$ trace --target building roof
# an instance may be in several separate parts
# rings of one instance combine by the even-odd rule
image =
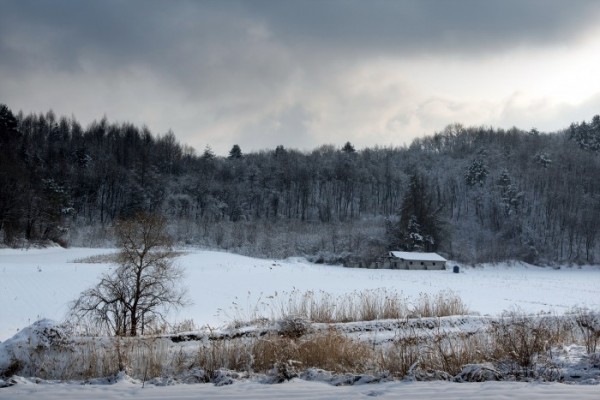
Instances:
[[[395,251],[390,251],[390,256],[401,259],[412,261],[435,261],[446,262],[447,260],[436,253],[407,252]]]

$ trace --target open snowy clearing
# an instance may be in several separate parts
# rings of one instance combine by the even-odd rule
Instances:
[[[309,290],[340,294],[366,289],[387,288],[409,298],[417,298],[420,293],[436,294],[444,290],[453,290],[473,312],[494,315],[516,307],[530,313],[550,311],[561,314],[575,306],[600,307],[600,267],[564,267],[560,269],[545,268],[516,264],[487,265],[480,267],[461,266],[461,273],[456,274],[451,271],[420,271],[349,269],[344,267],[312,264],[302,259],[276,260],[262,260],[221,252],[190,249],[176,261],[186,269],[185,285],[188,289],[193,304],[172,315],[172,323],[192,318],[198,326],[220,326],[236,319],[249,319],[261,312],[269,316],[264,304],[287,300],[287,294],[295,289],[301,292]],[[8,339],[21,329],[42,318],[49,318],[59,321],[64,318],[69,304],[83,290],[96,283],[100,274],[110,269],[110,264],[75,263],[74,260],[116,251],[112,249],[72,249],[51,248],[47,249],[22,250],[2,249],[0,255],[0,342]]]
[[[347,269],[342,267],[311,264],[302,259],[276,260],[261,260],[221,252],[190,249],[176,261],[186,269],[185,285],[194,304],[172,315],[172,322],[193,319],[198,326],[223,326],[234,319],[243,320],[270,313],[267,305],[286,301],[291,291],[323,291],[334,295],[369,289],[385,288],[413,300],[423,293],[435,295],[441,291],[450,290],[459,295],[473,312],[494,315],[516,307],[533,314],[542,311],[562,314],[575,306],[600,307],[600,268],[593,267],[551,269],[517,264],[488,265],[477,267],[461,266],[461,272]],[[266,384],[255,379],[239,380],[228,386],[221,387],[210,384],[179,384],[172,386],[154,386],[125,376],[111,384],[87,384],[44,381],[33,378],[15,377],[16,385],[0,389],[0,397],[8,399],[44,398],[65,400],[82,398],[95,399],[223,398],[230,399],[262,398],[335,399],[356,399],[364,397],[426,399],[437,397],[463,399],[497,398],[528,399],[598,399],[598,386],[581,384],[506,382],[464,383],[441,382],[385,382],[338,387],[326,382],[297,379],[281,384]],[[0,340],[5,341],[39,318],[63,319],[69,304],[83,290],[97,282],[99,275],[113,267],[106,263],[91,264],[73,261],[91,256],[112,253],[114,249],[72,249],[51,248],[25,251],[0,249]],[[462,319],[450,317],[439,322],[458,323]],[[466,321],[473,324],[478,318]]]
[[[241,382],[228,386],[218,387],[208,384],[181,385],[162,387],[147,386],[142,389],[141,384],[124,381],[111,385],[76,385],[60,383],[50,384],[36,384],[23,382],[12,387],[0,389],[0,396],[4,399],[27,399],[42,398],[46,400],[95,399],[176,399],[227,399],[231,400],[244,399],[363,399],[367,398],[388,399],[430,399],[434,398],[453,399],[480,399],[484,398],[522,400],[539,400],[576,398],[582,400],[598,398],[599,386],[581,385],[568,385],[553,383],[490,382],[478,383],[416,382],[394,382],[338,387],[319,382],[312,382],[295,379],[286,383],[269,385],[252,382]]]

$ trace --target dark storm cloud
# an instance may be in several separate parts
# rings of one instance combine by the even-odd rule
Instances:
[[[245,23],[255,22],[264,25],[273,35],[273,40],[293,49],[325,49],[333,53],[347,51],[360,54],[396,52],[420,53],[439,52],[455,52],[462,53],[497,50],[521,43],[539,45],[566,42],[580,33],[582,28],[597,21],[600,1],[528,0],[504,0],[500,1],[460,0],[363,1],[355,0],[313,1],[152,1],[81,1],[71,0],[37,1],[20,0],[4,2],[0,16],[0,32],[4,38],[22,35],[22,39],[37,40],[39,44],[48,46],[43,54],[45,61],[62,68],[76,68],[82,51],[96,52],[103,57],[97,61],[106,63],[151,62],[172,66],[185,64],[184,53],[199,60],[217,46],[244,46]],[[2,39],[2,63],[13,62],[20,65],[37,62],[30,49],[14,49]]]
[[[0,0],[0,100],[18,109],[38,112],[53,108],[59,113],[73,114],[87,122],[108,112],[109,118],[126,119],[136,123],[148,123],[153,130],[163,132],[170,128],[187,143],[199,132],[207,137],[191,143],[201,149],[205,144],[222,143],[224,148],[237,141],[261,148],[280,143],[309,148],[319,143],[317,135],[337,129],[350,140],[359,128],[363,137],[371,132],[401,130],[420,125],[419,135],[425,125],[413,122],[425,108],[428,121],[435,121],[475,114],[474,106],[450,100],[462,107],[451,107],[427,100],[434,95],[422,93],[417,101],[408,72],[387,82],[362,73],[366,62],[379,59],[410,60],[418,58],[431,59],[441,66],[450,58],[464,58],[471,62],[518,47],[537,49],[559,45],[567,47],[596,25],[600,9],[600,1],[570,0],[406,0],[341,0],[321,1],[241,0],[237,1],[141,0]],[[381,67],[379,74],[384,76],[394,69]]]
[[[579,34],[582,28],[596,23],[600,7],[599,2],[584,0],[567,1],[561,0],[436,0],[382,1],[338,0],[334,1],[262,1],[245,3],[257,18],[262,18],[288,42],[317,46],[322,45],[333,49],[345,48],[363,52],[376,51],[400,51],[426,53],[434,51],[445,52],[461,52],[486,51],[524,43],[539,45],[568,41]]]
[[[244,9],[236,3],[180,1],[66,1],[25,1],[7,2],[0,16],[0,79],[29,79],[35,73],[50,76],[54,73],[70,74],[74,77],[85,73],[104,79],[143,71],[171,90],[180,91],[182,98],[208,100],[223,107],[222,113],[247,105],[243,104],[246,97],[260,98],[273,92],[287,79],[289,67],[285,55],[271,44],[267,38],[262,38],[259,25],[251,20]]]
[[[92,1],[61,0],[49,1],[4,1],[0,18],[0,65],[17,75],[27,74],[29,69],[59,70],[76,73],[85,62],[118,72],[119,68],[144,66],[186,90],[227,91],[229,86],[249,86],[248,90],[267,91],[288,78],[289,70],[298,65],[309,70],[326,70],[328,63],[344,62],[346,57],[394,56],[409,57],[415,53],[421,54],[494,52],[521,43],[536,45],[568,41],[578,34],[582,28],[596,20],[600,1],[520,0],[486,1],[477,0],[443,1],[416,0],[408,1],[357,1],[347,0],[325,1],[120,1],[114,0]],[[263,26],[268,37],[252,38],[252,29]]]
[[[235,15],[212,7],[210,3],[171,2],[165,1],[69,1],[65,0],[51,1],[27,1],[9,2],[0,15],[0,32],[2,36],[2,52],[10,51],[9,55],[18,57],[14,62],[21,66],[34,64],[41,58],[51,67],[70,69],[78,69],[84,57],[93,57],[94,62],[112,66],[142,63],[158,67],[184,65],[186,61],[182,57],[186,52],[194,58],[202,57],[212,42],[226,42],[235,36]],[[12,60],[2,57],[7,63]]]

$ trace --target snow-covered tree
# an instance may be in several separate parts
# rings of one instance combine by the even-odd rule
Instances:
[[[399,216],[399,220],[396,226],[392,225],[388,225],[388,235],[390,239],[390,245],[402,250],[411,251],[436,251],[440,245],[443,237],[443,223],[441,215],[442,207],[435,204],[432,194],[430,193],[424,178],[417,174],[413,174],[410,178],[409,187],[403,201]]]

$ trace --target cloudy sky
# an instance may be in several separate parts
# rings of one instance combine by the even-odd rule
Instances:
[[[202,151],[207,144],[224,156],[235,142],[247,151],[283,146],[307,150],[326,143],[340,146],[349,139],[357,148],[376,145],[404,145],[416,137],[431,134],[452,123],[555,131],[600,112],[600,1],[567,0],[320,0],[261,1],[111,0],[0,0],[0,101],[16,112],[45,112],[51,108],[59,115],[74,116],[85,125],[104,116],[113,121],[145,124],[157,135],[172,129],[179,140]]]

